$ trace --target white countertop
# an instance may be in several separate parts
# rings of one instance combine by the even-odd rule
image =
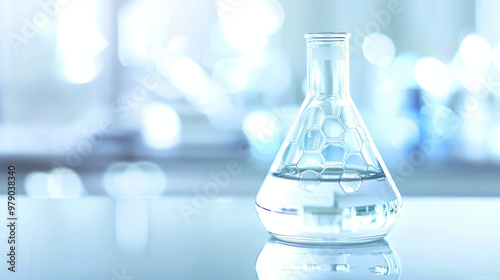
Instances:
[[[101,196],[91,196],[73,200],[37,200],[25,197],[18,197],[17,202],[17,270],[15,274],[8,271],[5,261],[0,266],[0,279],[48,279],[52,280],[85,279],[133,279],[139,280],[168,279],[257,279],[255,263],[260,251],[270,236],[260,224],[254,209],[254,196],[224,196],[212,198],[202,207],[194,208],[192,196],[176,196],[150,200],[114,200]],[[386,239],[400,260],[400,280],[420,279],[435,280],[500,279],[500,198],[426,198],[404,197],[403,213],[398,223]],[[2,215],[3,224],[0,228],[0,257],[5,260],[6,256],[8,230],[6,216]],[[1,208],[6,210],[6,196],[0,196]],[[348,273],[334,279],[347,279]],[[186,213],[190,213],[190,223],[185,219]]]

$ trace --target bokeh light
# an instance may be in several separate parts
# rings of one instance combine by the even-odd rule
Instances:
[[[264,48],[268,42],[267,37],[278,31],[281,27],[284,21],[284,14],[283,9],[279,1],[273,0],[264,1],[262,0],[257,0],[253,1],[235,1],[227,3],[220,1],[222,6],[219,9],[219,18],[223,28],[225,37],[228,43],[237,49],[246,52],[251,52],[258,51]],[[231,6],[231,3],[237,5],[237,7]]]
[[[103,180],[103,184],[106,191],[111,197],[119,199],[141,199],[158,198],[164,190],[166,185],[166,177],[160,167],[153,163],[147,162],[128,163],[122,162],[111,165],[106,171]]]
[[[131,0],[125,2],[118,12],[118,57],[123,65],[129,67],[139,67],[146,64],[148,56],[148,15],[147,2],[140,0]]]
[[[403,52],[398,55],[394,60],[391,66],[391,74],[395,83],[397,83],[400,87],[405,88],[409,88],[413,87],[417,85],[414,74],[415,68],[417,63],[419,59],[419,55],[409,52]]]
[[[194,61],[188,57],[183,55],[177,56],[172,58],[171,69],[175,69],[175,71],[171,71],[169,74],[171,81],[178,89],[185,93],[196,96],[201,98],[206,90],[209,86],[209,81],[207,76],[203,69]]]
[[[168,105],[160,103],[152,103],[147,105],[143,109],[143,114],[142,118],[143,124],[142,129],[142,133],[145,143],[154,148],[163,149],[173,147],[179,143],[181,134],[181,120],[175,111]]]
[[[420,119],[423,127],[429,134],[434,135],[438,135],[443,138],[449,138],[455,135],[458,131],[462,123],[461,118],[454,113],[451,109],[445,106],[438,104],[427,104],[421,108],[420,115]]]
[[[481,71],[486,69],[489,65],[491,61],[491,57],[492,53],[491,47],[487,41],[483,38],[477,35],[468,35],[462,41],[459,49],[461,57],[466,67],[474,71]]]
[[[275,52],[277,51],[272,51],[270,47],[269,47],[257,52],[248,52],[244,53],[242,58],[249,67],[250,68],[255,69],[259,69],[259,67],[265,66],[270,64],[279,55]]]
[[[404,95],[402,91],[397,86],[394,80],[390,79],[385,79],[378,82],[375,86],[373,90],[373,102],[375,110],[377,111],[379,115],[384,115],[388,116],[397,114],[401,109],[402,104]]]
[[[243,131],[249,142],[251,150],[255,157],[261,160],[268,160],[272,159],[279,148],[281,144],[281,139],[276,124],[278,123],[278,119],[271,113],[264,111],[255,111],[248,114],[245,118],[242,125]]]
[[[61,167],[59,168],[55,168],[47,172],[33,172],[28,175],[25,182],[26,193],[32,198],[39,199],[72,199],[81,197],[84,191],[83,183],[78,173],[71,169]]]
[[[367,60],[374,65],[381,67],[390,65],[395,55],[395,46],[392,40],[387,36],[383,34],[379,33],[372,33],[364,38],[363,45],[363,53]]]
[[[96,77],[99,72],[100,67],[98,68],[94,59],[92,58],[84,58],[80,59],[71,59],[64,63],[63,69],[67,79],[72,82],[76,84],[82,84],[87,83],[91,81]]]
[[[431,57],[426,57],[419,60],[418,61],[415,67],[415,73],[414,71],[415,78],[418,84],[424,89],[439,96],[445,96],[449,93],[451,85],[451,76],[447,68],[443,63],[436,59]]]
[[[236,93],[242,91],[246,86],[248,82],[249,76],[249,72],[246,65],[242,62],[236,59],[224,59],[217,62],[214,67],[212,71],[212,77],[216,85],[223,91],[227,93]]]
[[[78,0],[72,2],[72,5],[66,7],[65,12],[58,15],[57,34],[58,45],[62,60],[62,68],[65,78],[70,82],[79,84],[91,82],[101,71],[101,67],[96,56],[104,50],[108,44],[98,27],[97,10],[97,0]]]
[[[419,140],[420,134],[419,128],[417,122],[411,118],[407,117],[398,118],[393,125],[393,129],[391,129],[391,133],[390,138],[391,144],[396,148],[400,150],[406,150],[417,144]]]
[[[205,49],[210,51],[210,53],[217,57],[215,60],[226,57],[226,58],[231,57],[238,57],[242,53],[229,44],[226,39],[224,34],[224,30],[221,21],[215,23],[210,32],[210,36],[209,41],[210,47]],[[247,63],[248,65],[248,60]]]
[[[217,89],[213,81],[208,75],[202,67],[186,55],[180,54],[171,58],[171,69],[175,69],[175,71],[171,71],[169,77],[172,84],[180,90],[195,109],[208,116],[210,120],[216,123],[221,123],[230,120],[234,114],[234,110],[228,96]]]

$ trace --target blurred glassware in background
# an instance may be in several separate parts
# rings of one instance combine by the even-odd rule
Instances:
[[[401,197],[350,96],[349,69],[349,32],[306,33],[307,45],[307,96],[260,189],[256,199],[256,209],[261,221],[268,231],[276,237],[287,241],[312,242],[363,242],[384,237],[389,231],[399,216],[402,204]]]
[[[47,172],[33,172],[28,175],[25,182],[25,189],[28,196],[32,198],[41,199],[72,199],[79,198],[83,195],[85,191],[80,175],[71,169],[62,167],[60,168],[54,168]]]
[[[272,238],[270,238],[265,244],[258,257],[256,263],[256,271],[259,280],[284,280],[301,279],[305,280],[312,279],[318,280],[323,279],[361,279],[365,280],[376,279],[399,279],[401,272],[401,265],[397,255],[385,239],[370,243],[342,245],[312,245],[289,243]]]
[[[148,199],[160,197],[164,190],[166,185],[166,179],[164,174],[160,167],[153,163],[147,162],[130,163],[120,162],[112,165],[105,172],[102,185],[103,184],[106,191],[111,197],[118,199]]]
[[[106,171],[103,180],[104,187],[109,196],[116,199],[115,206],[115,231],[117,244],[122,250],[136,252],[145,249],[148,243],[149,223],[148,199],[160,198],[166,186],[166,180],[165,175],[159,166],[153,163],[147,162],[128,163],[122,162],[111,165]]]

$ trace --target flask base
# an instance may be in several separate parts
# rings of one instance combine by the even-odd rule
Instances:
[[[314,243],[363,243],[383,238],[391,229],[399,215],[402,204],[399,196],[391,186],[389,180],[384,178],[372,179],[365,179],[361,188],[356,193],[345,193],[341,186],[343,182],[331,181],[324,181],[313,191],[305,190],[298,181],[272,176],[268,176],[262,186],[256,200],[256,208],[259,218],[267,231],[279,239],[293,242]]]
[[[380,235],[374,236],[363,237],[353,238],[312,238],[296,236],[291,236],[276,234],[269,232],[273,236],[278,239],[287,242],[297,243],[318,244],[351,244],[368,243],[383,239],[387,234]]]
[[[284,241],[296,243],[333,244],[365,243],[382,239],[387,235],[396,219],[398,214],[381,215],[383,220],[376,224],[368,223],[364,225],[355,225],[354,222],[358,221],[335,215],[315,216],[277,212],[266,209],[256,204],[257,213],[260,219],[270,234],[279,239]]]

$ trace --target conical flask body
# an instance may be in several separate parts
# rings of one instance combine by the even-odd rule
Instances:
[[[279,239],[295,242],[362,242],[383,238],[389,231],[399,216],[402,203],[401,197],[380,156],[369,133],[348,93],[346,84],[348,80],[348,59],[342,52],[346,52],[348,35],[342,33],[341,37],[333,40],[334,44],[321,45],[322,49],[319,58],[313,54],[317,45],[308,46],[308,68],[309,92],[261,187],[256,199],[257,212],[261,221],[268,231]],[[321,81],[327,79],[333,81]]]

